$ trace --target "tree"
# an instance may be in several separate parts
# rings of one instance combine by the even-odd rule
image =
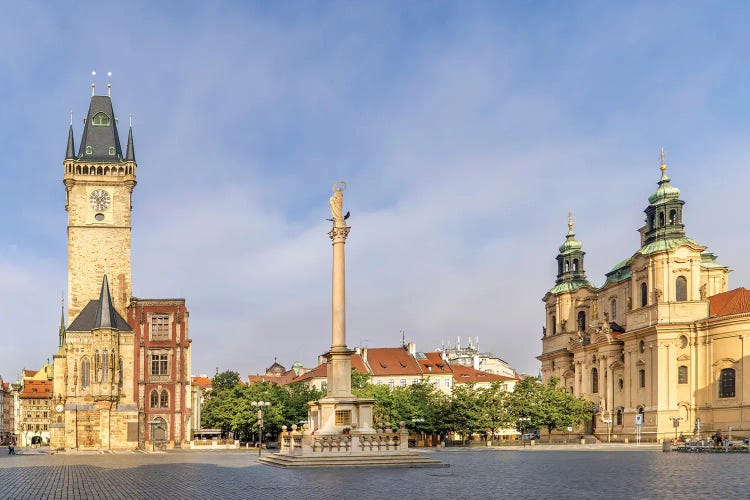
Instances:
[[[212,380],[212,391],[220,391],[225,389],[229,389],[233,388],[238,385],[240,380],[240,376],[238,372],[232,371],[226,371],[221,373],[217,373]]]

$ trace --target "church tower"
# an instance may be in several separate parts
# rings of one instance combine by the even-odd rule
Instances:
[[[92,95],[78,151],[75,153],[72,117],[69,130],[63,178],[66,194],[65,208],[68,213],[68,321],[73,321],[87,304],[98,297],[104,273],[109,276],[112,301],[117,312],[124,316],[132,291],[131,266],[131,225],[132,193],[136,183],[136,165],[131,126],[129,130],[125,156],[122,150],[112,103],[110,96],[93,95],[95,87],[92,83]]]
[[[585,285],[589,285],[585,273],[583,260],[585,253],[582,249],[582,243],[575,239],[575,234],[573,230],[573,225],[572,214],[569,214],[568,227],[568,232],[565,240],[559,248],[559,253],[556,258],[558,263],[558,272],[556,281],[556,285],[563,285],[568,290],[573,290]]]
[[[684,201],[679,199],[680,190],[670,184],[670,179],[665,172],[667,168],[664,159],[664,149],[661,153],[661,163],[660,168],[662,172],[657,191],[649,197],[649,206],[645,209],[646,217],[646,225],[643,231],[643,244],[649,244],[659,240],[665,241],[667,240],[682,239],[686,237],[685,229],[682,220],[682,212]]]

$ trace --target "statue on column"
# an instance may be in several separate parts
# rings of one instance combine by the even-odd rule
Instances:
[[[334,226],[345,226],[345,220],[349,214],[343,215],[343,190],[346,189],[347,185],[345,181],[339,181],[334,183],[332,187],[333,194],[328,201],[331,209],[332,219]]]

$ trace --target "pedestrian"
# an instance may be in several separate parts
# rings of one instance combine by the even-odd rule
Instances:
[[[16,455],[15,448],[15,441],[13,440],[11,440],[9,446],[9,455]]]

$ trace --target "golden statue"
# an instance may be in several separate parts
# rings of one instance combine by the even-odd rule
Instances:
[[[346,226],[343,213],[343,191],[347,186],[346,182],[342,181],[339,181],[334,183],[332,187],[333,194],[330,198],[329,203],[331,210],[334,226]]]

